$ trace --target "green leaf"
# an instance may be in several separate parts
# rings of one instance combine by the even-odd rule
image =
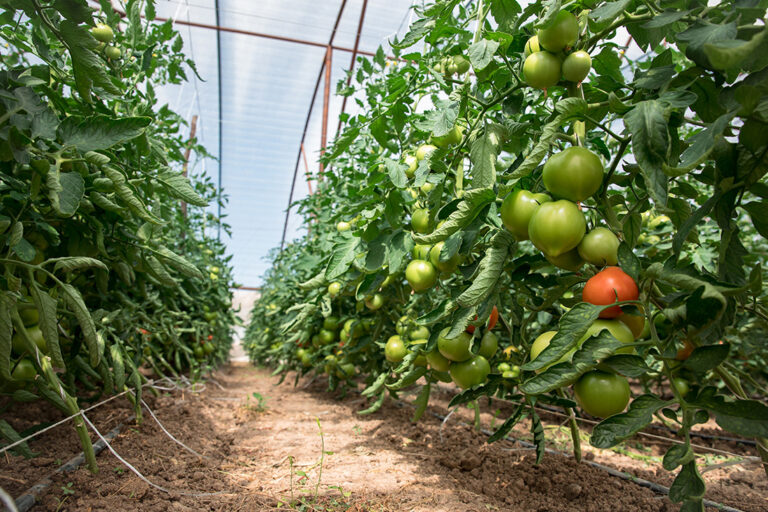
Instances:
[[[641,25],[641,28],[648,29],[661,28],[671,24],[687,16],[692,11],[688,10],[678,10],[667,10],[661,13],[657,14],[650,20]]]
[[[390,179],[394,186],[401,189],[407,187],[408,179],[405,172],[408,168],[406,164],[389,159],[384,161]]]
[[[101,261],[97,259],[88,257],[61,257],[59,258],[52,258],[46,261],[46,263],[55,263],[54,268],[54,272],[70,272],[81,269],[88,268],[99,268],[108,272],[108,267]]]
[[[356,256],[359,244],[358,238],[344,238],[335,245],[331,256],[326,267],[325,274],[326,281],[333,281],[345,273]]]
[[[71,55],[76,89],[85,102],[91,103],[91,90],[93,86],[99,87],[111,94],[117,95],[121,94],[120,89],[114,85],[107,72],[105,63],[95,52],[99,44],[90,33],[86,25],[79,25],[75,22],[65,20],[59,24],[60,34]]]
[[[181,173],[168,169],[159,173],[157,180],[165,186],[170,195],[190,204],[203,207],[208,206],[208,202],[199,195],[194,189],[190,183],[188,178]]]
[[[418,422],[423,415],[426,410],[428,403],[430,395],[430,389],[431,387],[429,383],[426,383],[422,388],[417,398],[414,402],[415,407],[414,414],[411,420],[414,423]]]
[[[694,460],[695,456],[689,444],[674,444],[667,451],[663,458],[663,467],[668,471],[672,471],[681,465]]]
[[[671,486],[669,490],[669,497],[672,502],[678,503],[684,500],[700,500],[705,495],[705,483],[697,469],[695,459],[684,465]]]
[[[411,24],[409,31],[400,41],[395,40],[392,44],[392,48],[403,49],[408,48],[416,43],[431,32],[436,27],[436,21],[428,17],[418,19]]]
[[[768,438],[768,407],[759,401],[755,400],[732,400],[721,395],[693,400],[692,405],[704,408],[715,414],[717,425],[731,433],[750,438],[761,437]]]
[[[475,188],[466,192],[457,209],[451,213],[444,224],[429,234],[414,234],[413,239],[416,243],[427,244],[435,244],[446,239],[454,233],[464,228],[470,224],[485,206],[495,201],[496,195],[492,188]]]
[[[91,22],[94,14],[93,9],[90,8],[84,0],[55,0],[53,7],[67,19],[78,24]]]
[[[116,194],[121,200],[127,204],[130,210],[140,218],[154,224],[162,224],[161,220],[149,212],[143,202],[136,196],[128,185],[125,176],[118,170],[110,166],[104,166],[103,170],[106,175],[114,184]]]
[[[383,388],[387,378],[389,374],[383,373],[377,377],[375,381],[362,392],[361,395],[366,397],[371,396],[376,394]]]
[[[473,186],[477,188],[485,188],[492,187],[496,181],[496,160],[498,155],[499,147],[492,139],[491,132],[486,131],[472,143],[470,151],[470,159],[473,165],[472,170]]]
[[[109,346],[112,363],[113,373],[116,391],[121,392],[125,386],[125,365],[123,361],[121,347],[117,344],[113,344]]]
[[[730,349],[730,344],[726,344],[709,345],[695,348],[687,360],[683,364],[683,366],[699,374],[703,374],[710,370],[715,368],[727,359]]]
[[[474,43],[469,47],[468,52],[469,59],[474,70],[483,70],[493,59],[493,57],[499,47],[499,43],[495,41],[483,39]]]
[[[87,345],[90,358],[90,363],[92,367],[97,367],[101,359],[102,354],[100,349],[101,345],[98,339],[94,322],[87,308],[79,291],[73,286],[69,284],[61,283],[60,288],[70,308],[74,313],[81,328],[82,333]]]
[[[763,28],[763,30],[754,35],[749,41],[737,40],[726,40],[715,43],[704,43],[703,49],[711,64],[714,69],[722,70],[741,69],[743,64],[749,59],[760,53],[764,54],[756,68],[749,70],[756,71],[765,66],[765,60],[764,55],[768,49],[768,29]]]
[[[546,437],[544,431],[543,425],[534,408],[532,406],[529,410],[531,419],[531,431],[536,449],[536,464],[540,463],[544,455],[546,448]]]
[[[387,395],[387,390],[382,390],[379,395],[378,399],[367,409],[358,412],[359,415],[368,415],[373,413],[379,410],[383,404],[385,399]]]
[[[721,196],[719,192],[715,192],[699,209],[687,218],[673,236],[672,249],[675,255],[679,255],[684,243],[693,229],[701,222],[703,218],[709,214],[714,206],[719,200]]]
[[[765,238],[768,239],[768,203],[764,202],[758,202],[755,201],[741,205],[749,214],[753,224],[758,233]]]
[[[161,260],[170,265],[180,272],[190,277],[199,279],[203,279],[204,277],[201,271],[193,264],[185,258],[175,253],[166,247],[161,245],[156,248],[157,249],[145,248],[151,250],[161,258]]]
[[[626,242],[621,242],[618,251],[618,260],[620,268],[633,278],[637,282],[639,279],[642,268],[639,258],[634,253],[630,247],[628,246]]]
[[[675,35],[679,41],[687,42],[688,45],[685,51],[686,55],[700,66],[709,67],[712,65],[705,49],[705,45],[711,45],[736,38],[737,32],[737,24],[735,21],[727,24],[714,24],[702,21],[682,32]]]
[[[622,15],[624,10],[628,8],[632,0],[619,0],[617,1],[609,2],[598,7],[589,12],[589,18],[598,23],[609,23],[615,20],[618,16]]]
[[[583,302],[577,304],[561,317],[557,333],[551,340],[549,345],[538,355],[536,359],[523,365],[522,369],[528,371],[541,369],[560,358],[577,345],[578,341],[582,338],[592,324],[598,317],[600,312],[608,306],[597,306]]]
[[[11,443],[20,441],[22,438],[11,426],[6,420],[0,419],[0,435]],[[14,447],[12,451],[19,454],[28,459],[36,456],[37,454],[32,451],[26,441]]]
[[[141,135],[152,120],[147,117],[136,117],[116,119],[102,115],[84,118],[73,116],[67,117],[59,126],[57,134],[64,145],[71,145],[83,152],[107,149],[115,145],[124,143]]]
[[[597,335],[586,340],[578,351],[574,353],[572,361],[557,364],[530,378],[520,385],[520,390],[529,395],[543,394],[560,388],[573,382],[581,375],[595,367],[599,361],[610,356],[618,349],[622,347],[623,343],[619,341],[605,329]]]
[[[45,291],[41,289],[34,283],[29,289],[32,298],[39,315],[39,326],[45,340],[48,352],[51,357],[53,365],[60,368],[67,368],[62,355],[59,341],[57,315],[57,301],[53,298]]]
[[[424,118],[416,122],[417,127],[425,131],[431,131],[434,137],[444,136],[453,128],[458,117],[459,109],[459,102],[451,99],[439,99],[434,102],[436,108],[426,112]]]
[[[723,131],[728,127],[736,112],[734,111],[721,116],[713,123],[703,130],[693,136],[687,141],[689,145],[680,158],[680,167],[686,167],[691,166],[711,150],[715,143],[715,139],[723,134]]]
[[[401,376],[399,380],[391,384],[386,384],[386,387],[392,390],[399,390],[405,388],[414,384],[417,380],[425,375],[427,371],[427,368],[422,366],[413,366],[408,372]]]
[[[11,309],[14,305],[12,300],[5,292],[0,295],[0,378],[6,382],[11,380],[10,373],[10,361],[12,346],[13,326],[11,316]]]
[[[521,405],[516,407],[512,415],[504,421],[496,431],[488,438],[487,443],[492,443],[505,438],[512,429],[521,419],[525,410],[524,406]]]
[[[484,396],[492,396],[496,391],[501,383],[501,379],[497,376],[491,375],[487,381],[482,385],[467,389],[454,396],[450,402],[448,407],[451,408],[472,402]]]
[[[490,246],[480,263],[477,275],[473,280],[471,285],[455,300],[460,307],[470,307],[479,305],[493,292],[502,273],[510,251],[515,245],[514,237],[507,230],[498,230],[493,236]]]
[[[609,417],[594,427],[590,441],[593,447],[607,449],[634,435],[653,421],[653,413],[670,404],[653,395],[645,394],[633,400],[628,411]]]
[[[413,241],[408,233],[402,231],[398,231],[392,237],[391,242],[386,253],[389,270],[390,275],[396,274],[402,270],[413,248]]]
[[[165,265],[153,255],[149,254],[150,255],[145,255],[144,260],[151,271],[151,275],[160,281],[163,285],[171,287],[178,287],[178,283],[169,272]]]
[[[667,114],[657,100],[647,100],[639,103],[629,112],[624,116],[624,122],[627,129],[632,135],[632,145],[634,153],[642,172],[650,195],[659,206],[665,206],[667,201],[667,178],[662,169],[667,162],[670,143],[670,139],[667,127]]]
[[[49,190],[49,198],[53,207],[60,216],[67,217],[71,217],[77,210],[84,195],[85,189],[84,181],[81,175],[76,172],[56,172],[52,170],[46,175],[46,183]]]
[[[602,361],[602,365],[610,368],[617,373],[633,378],[640,377],[653,370],[647,365],[642,357],[636,355],[626,354],[616,354]]]

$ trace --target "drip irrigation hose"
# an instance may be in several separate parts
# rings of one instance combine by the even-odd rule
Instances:
[[[74,471],[85,462],[85,454],[82,452],[61,466],[48,476],[38,481],[15,500],[16,506],[19,512],[26,512],[32,508],[41,496],[53,482],[53,478],[56,474],[67,473]],[[106,448],[108,442],[115,438],[123,427],[123,423],[121,423],[104,436],[106,441],[99,439],[93,446],[94,454],[97,455]]]

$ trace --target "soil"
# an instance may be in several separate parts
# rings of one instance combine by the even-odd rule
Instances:
[[[35,510],[86,511],[285,510],[293,497],[295,510],[358,511],[606,511],[675,511],[680,508],[665,497],[564,456],[547,454],[538,466],[532,451],[508,441],[487,445],[483,436],[466,424],[472,413],[463,408],[444,422],[428,412],[417,425],[411,424],[412,407],[388,400],[380,412],[365,417],[355,414],[368,406],[359,394],[329,395],[322,380],[302,379],[295,388],[291,378],[279,385],[269,371],[245,365],[224,367],[201,393],[173,392],[147,401],[167,430],[203,457],[190,453],[168,438],[147,413],[138,426],[126,401],[120,398],[87,414],[103,434],[122,422],[121,434],[111,443],[113,448],[153,483],[172,491],[168,494],[148,486],[105,449],[98,457],[100,474],[93,476],[84,468],[57,476]],[[61,426],[39,437],[29,446],[40,455],[30,460],[11,455],[0,461],[0,485],[15,497],[81,450],[71,426]],[[760,466],[732,465],[706,472],[708,498],[747,511],[768,511],[768,484]],[[641,458],[606,450],[594,450],[584,442],[585,457],[667,486],[672,480],[655,460],[663,453],[663,442],[656,447],[645,440]],[[6,420],[19,430],[60,417],[45,404],[26,404]],[[434,395],[429,411],[445,415],[450,389]],[[548,436],[559,430],[562,419],[554,417],[548,421]],[[529,438],[524,421],[513,432],[514,437]],[[566,442],[556,435],[551,448],[567,450]],[[480,416],[488,426],[497,404]],[[719,449],[731,451],[741,446],[719,443]],[[299,498],[309,505],[295,503]]]

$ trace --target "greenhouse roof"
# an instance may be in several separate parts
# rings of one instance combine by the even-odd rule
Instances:
[[[231,239],[222,232],[221,236],[233,258],[236,282],[247,287],[258,287],[268,264],[265,258],[269,250],[295,238],[302,233],[301,218],[293,212],[285,223],[289,197],[300,198],[308,193],[304,159],[298,157],[303,138],[308,171],[316,172],[322,132],[325,76],[323,68],[329,41],[332,45],[327,141],[334,138],[343,98],[334,95],[337,82],[344,78],[357,43],[358,55],[370,54],[382,45],[388,51],[388,41],[407,30],[412,15],[411,0],[368,1],[355,0],[157,0],[157,18],[172,18],[185,41],[185,52],[195,61],[201,80],[189,73],[190,82],[163,88],[160,99],[190,122],[197,115],[197,138],[216,159],[205,158],[190,162],[192,172],[203,172],[220,184],[229,200],[221,212],[232,229]],[[346,103],[346,112],[357,106],[351,101]]]

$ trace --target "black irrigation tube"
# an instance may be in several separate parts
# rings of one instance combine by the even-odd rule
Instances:
[[[651,481],[640,478],[628,473],[622,472],[612,468],[593,461],[583,460],[581,462],[597,469],[604,471],[613,476],[633,483],[639,486],[647,488],[659,494],[665,495],[669,496],[669,488]],[[704,506],[718,509],[724,512],[743,512],[743,511],[723,504],[704,499],[703,502]],[[529,448],[535,448],[535,444],[515,438],[504,437],[504,440]],[[553,455],[557,455],[570,458],[570,454],[545,447],[545,452]],[[446,416],[440,414],[433,411],[428,411],[430,415],[445,422]],[[415,407],[413,405],[396,399],[395,403],[401,406]],[[494,433],[482,427],[479,431],[486,435],[490,436]],[[461,420],[456,422],[473,428],[475,427]]]
[[[757,445],[756,441],[748,439],[744,439],[700,433],[692,431],[688,433],[692,437],[704,439],[738,443],[754,447]],[[650,424],[647,427],[669,432],[677,436],[678,431],[663,425]],[[554,407],[543,404],[537,404],[536,408],[555,413],[558,413],[562,414],[562,411]],[[447,393],[451,391],[438,387],[438,389]],[[508,402],[503,400],[501,402],[503,403]],[[643,433],[641,430],[638,435]]]
[[[80,453],[58,468],[48,476],[38,481],[14,501],[19,512],[26,512],[32,508],[38,501],[41,496],[53,482],[53,478],[56,474],[72,472],[85,462],[84,452]],[[122,422],[103,437],[108,441],[113,440],[119,433],[123,426]],[[106,448],[106,443],[99,439],[93,446],[94,454],[97,455]]]

